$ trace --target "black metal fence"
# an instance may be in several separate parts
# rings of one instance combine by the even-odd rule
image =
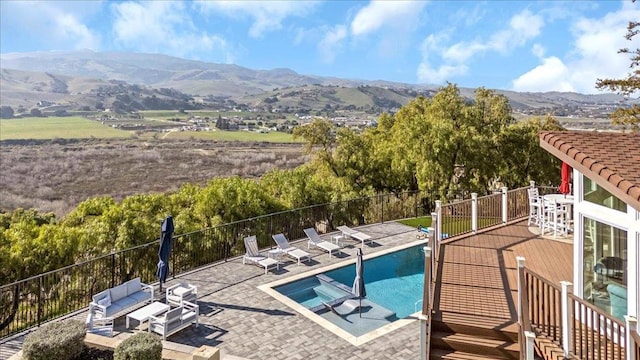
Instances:
[[[290,210],[229,223],[173,237],[173,248],[170,261],[170,272],[175,275],[244,253],[243,237],[256,234],[260,248],[272,246],[271,234],[284,233],[290,240],[304,237],[303,228],[315,227],[319,233],[331,232],[339,225],[355,226],[429,215],[434,210],[436,194],[433,190],[372,196]],[[113,253],[80,263],[11,283],[0,287],[0,340],[48,321],[87,307],[92,295],[138,276],[144,283],[156,282],[156,268],[158,261],[158,240],[149,243]]]

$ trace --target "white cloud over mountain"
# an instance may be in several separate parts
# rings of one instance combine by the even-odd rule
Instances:
[[[423,82],[440,84],[456,76],[465,75],[472,66],[468,64],[474,57],[481,56],[488,52],[496,52],[502,54],[508,54],[515,49],[524,45],[530,40],[538,36],[544,26],[544,21],[542,17],[526,9],[521,12],[512,16],[507,26],[493,33],[485,40],[479,39],[472,41],[461,41],[448,46],[443,44],[448,42],[450,29],[436,35],[430,34],[422,44],[422,60],[417,69],[418,78]],[[436,66],[431,65],[434,57],[440,65]]]
[[[595,84],[598,78],[622,78],[626,76],[630,62],[628,57],[617,53],[618,49],[631,46],[638,47],[637,38],[633,44],[624,38],[627,23],[633,19],[640,19],[640,11],[637,6],[629,2],[624,2],[620,10],[606,14],[601,18],[579,18],[573,23],[572,30],[574,40],[572,44],[567,44],[567,52],[564,56],[552,55],[545,57],[538,54],[540,64],[513,80],[513,90],[520,91],[572,91],[584,93],[598,93]]]
[[[164,1],[149,1],[147,2],[129,2],[113,3],[111,8],[114,15],[113,24],[114,41],[126,49],[132,49],[145,52],[170,52],[179,56],[193,56],[196,52],[201,55],[214,52],[221,55],[216,60],[222,62],[232,62],[234,58],[227,41],[221,36],[197,29],[185,8],[185,3]]]
[[[254,21],[249,29],[249,35],[258,38],[262,37],[266,32],[278,30],[282,29],[282,22],[289,17],[303,17],[309,14],[319,2],[315,1],[277,1],[197,1],[196,3],[204,13],[220,13],[232,18],[249,17]]]

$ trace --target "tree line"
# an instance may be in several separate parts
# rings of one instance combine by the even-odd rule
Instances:
[[[0,215],[0,278],[7,283],[115,251],[150,242],[158,238],[161,221],[170,213],[174,219],[176,234],[191,232],[225,223],[279,211],[380,193],[413,190],[436,190],[442,200],[462,191],[487,194],[501,186],[512,188],[526,185],[530,179],[542,183],[557,183],[559,178],[559,162],[539,146],[539,130],[562,130],[553,117],[537,118],[519,122],[513,119],[507,98],[482,88],[477,90],[472,101],[463,97],[455,85],[450,84],[438,91],[433,98],[418,97],[394,114],[382,114],[376,126],[359,132],[321,120],[295,128],[294,135],[307,141],[305,150],[314,156],[310,162],[293,169],[270,171],[257,180],[237,177],[214,178],[205,185],[183,184],[177,192],[137,194],[118,202],[109,197],[88,198],[63,217],[21,209]]]

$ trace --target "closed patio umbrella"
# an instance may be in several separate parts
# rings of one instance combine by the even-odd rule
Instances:
[[[354,281],[352,290],[353,294],[359,298],[359,314],[361,318],[362,306],[361,301],[363,297],[366,297],[366,291],[364,279],[363,254],[361,248],[358,248],[356,255],[357,255],[356,262],[356,273]]]
[[[565,162],[562,163],[561,174],[561,183],[559,187],[559,192],[565,195],[569,194],[571,190],[570,186],[571,180],[571,176],[572,168]]]
[[[169,268],[168,262],[171,251],[171,241],[174,230],[173,220],[170,214],[163,222],[161,228],[161,234],[159,252],[158,251],[159,260],[158,267],[156,275],[158,276],[160,284],[160,290],[162,290],[162,283],[165,282],[168,274]]]

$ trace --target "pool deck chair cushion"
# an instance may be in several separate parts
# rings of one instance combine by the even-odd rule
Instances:
[[[357,240],[361,241],[363,246],[367,242],[372,242],[373,240],[371,236],[367,234],[357,231],[346,226],[341,226],[337,227],[337,229],[342,232],[345,237],[350,237]]]
[[[288,239],[281,232],[280,234],[272,235],[272,237],[276,243],[279,249],[283,251],[286,254],[296,259],[299,266],[302,259],[306,257],[308,262],[310,259],[310,254],[303,250],[297,248],[290,245]]]
[[[256,236],[250,236],[245,238],[244,239],[246,253],[243,257],[243,265],[247,262],[253,263],[262,266],[265,270],[265,275],[268,271],[268,268],[274,265],[276,266],[277,270],[279,270],[279,262],[276,260],[265,256],[259,253]]]
[[[329,257],[331,258],[332,252],[336,250],[340,253],[340,246],[330,242],[322,240],[319,235],[314,228],[308,228],[303,230],[308,238],[308,248],[315,246],[321,248],[329,253]]]

